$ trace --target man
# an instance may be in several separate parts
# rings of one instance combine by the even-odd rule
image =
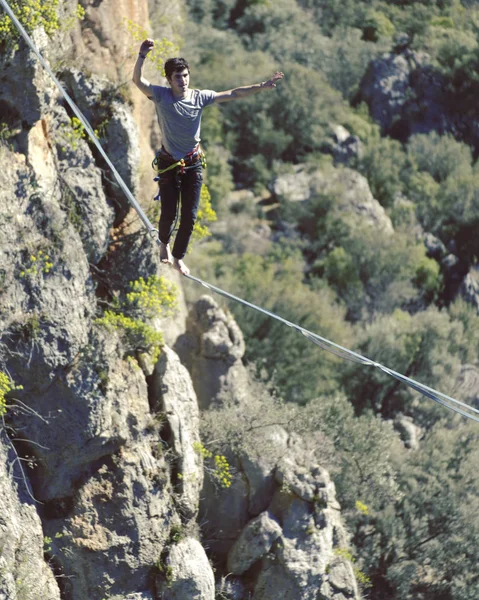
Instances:
[[[189,275],[189,269],[183,262],[197,215],[202,184],[202,154],[199,146],[202,109],[209,105],[243,98],[262,91],[274,89],[277,81],[283,78],[283,73],[277,71],[268,81],[221,92],[206,90],[189,89],[189,64],[182,58],[172,58],[165,62],[165,74],[170,87],[155,86],[143,77],[142,70],[145,58],[154,46],[154,40],[148,39],[141,44],[138,58],[134,67],[133,81],[143,94],[154,102],[162,135],[162,147],[157,156],[161,205],[161,214],[159,224],[160,258],[162,262],[171,263],[183,275]],[[169,245],[177,216],[180,194],[181,200],[180,222],[172,254]]]

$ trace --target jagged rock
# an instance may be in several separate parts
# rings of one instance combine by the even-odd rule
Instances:
[[[139,134],[137,125],[130,106],[115,99],[115,91],[111,82],[104,78],[93,75],[86,77],[83,71],[73,68],[64,71],[62,76],[67,85],[74,100],[89,123],[93,127],[97,124],[101,125],[101,134],[103,138],[102,146],[121,177],[134,196],[139,192]],[[125,217],[130,208],[129,202],[112,174],[110,178],[109,192],[114,196],[117,206],[117,218],[119,222]]]
[[[239,401],[247,395],[247,375],[241,360],[245,350],[243,336],[241,331],[232,316],[219,307],[215,300],[208,296],[202,296],[194,305],[191,310],[187,321],[187,332],[179,338],[175,349],[191,374],[200,408],[207,408],[214,402],[219,402],[228,398],[235,398]]]
[[[230,600],[247,600],[250,596],[247,588],[240,578],[234,578],[229,575],[226,577],[222,577],[216,586],[217,595],[221,598],[224,598]]]
[[[163,548],[168,538],[173,516],[171,505],[173,491],[169,482],[168,468],[162,455],[153,456],[151,448],[157,446],[153,437],[147,437],[137,445],[124,448],[114,456],[106,458],[97,465],[96,470],[78,490],[69,503],[47,504],[47,513],[51,518],[45,522],[46,530],[52,539],[53,551],[64,572],[70,575],[65,582],[67,595],[74,600],[127,594],[149,589],[151,569],[158,563]]]
[[[169,553],[167,563],[170,570],[166,582],[160,580],[160,588],[163,600],[215,600],[215,588],[214,575],[204,550],[200,543],[191,537],[171,546]]]
[[[229,488],[219,490],[216,485],[209,477],[205,477],[200,502],[200,521],[203,525],[204,536],[211,551],[218,555],[226,557],[230,549],[249,520],[248,501],[249,491],[247,481],[240,475],[235,477]]]
[[[411,88],[411,75],[418,65],[426,63],[428,57],[424,54],[412,53],[408,50],[400,54],[389,53],[379,59],[372,61],[368,70],[361,83],[361,96],[369,105],[372,117],[379,122],[382,128],[386,131],[390,129],[395,116],[399,115],[406,104]]]
[[[367,72],[363,78],[360,88],[360,98],[368,104],[371,116],[380,124],[383,131],[403,141],[407,140],[410,135],[436,131],[441,134],[450,133],[476,147],[479,136],[479,122],[461,107],[460,97],[461,91],[454,97],[446,77],[432,65],[430,57],[425,52],[415,52],[404,46],[397,48],[396,52],[385,54],[380,58],[371,62]]]
[[[163,333],[165,343],[171,347],[174,346],[179,336],[185,332],[187,311],[181,280],[183,276],[177,271],[161,263],[159,257],[159,248],[155,241],[148,233],[135,212],[132,209],[119,229],[114,232],[112,245],[109,252],[105,258],[99,265],[100,271],[108,272],[108,280],[113,292],[117,294],[125,294],[125,290],[129,290],[130,283],[142,277],[146,280],[151,276],[161,276],[172,283],[177,300],[177,306],[171,315],[159,315],[153,321],[153,326]],[[152,367],[148,375],[152,374]]]
[[[182,509],[187,518],[193,518],[198,513],[199,495],[203,482],[203,467],[201,453],[195,448],[195,444],[200,444],[199,427],[199,411],[196,397],[190,377],[186,368],[181,364],[177,355],[169,347],[164,347],[154,372],[152,386],[157,410],[163,414],[167,422],[170,433],[168,443],[174,452],[178,470],[181,477],[178,486],[178,491],[181,495]]]
[[[358,136],[351,135],[350,132],[340,125],[336,125],[333,129],[333,141],[330,149],[336,163],[347,164],[352,158],[359,157],[362,151],[362,145]]]
[[[479,409],[479,370],[476,365],[466,364],[461,366],[461,370],[458,378],[455,384],[452,395],[462,401]]]
[[[282,527],[281,541],[273,546],[259,573],[253,596],[254,600],[272,600],[280,597],[284,600],[317,600],[318,590],[325,591],[329,585],[329,592],[322,597],[328,600],[339,599],[338,593],[343,594],[344,598],[358,598],[357,586],[352,569],[338,567],[331,579],[331,568],[337,564],[337,558],[334,553],[335,548],[347,549],[348,539],[340,518],[334,487],[327,472],[319,466],[312,466],[309,473],[304,461],[306,454],[299,438],[293,436],[290,441],[287,463],[278,469],[278,480],[282,483],[269,507],[269,512],[275,517]]]
[[[412,418],[404,415],[398,415],[395,419],[393,424],[395,429],[399,432],[402,440],[403,440],[406,447],[415,450],[419,449],[419,443],[422,433],[422,429],[414,424]]]
[[[359,173],[351,169],[345,168],[318,170],[311,171],[301,166],[295,166],[292,173],[287,173],[278,177],[274,184],[274,193],[286,201],[306,201],[315,195],[326,194],[334,194],[337,199],[333,208],[341,218],[353,227],[367,224],[389,233],[393,232],[392,224],[383,207],[373,197],[366,178]]]
[[[446,257],[448,253],[446,248],[442,241],[430,233],[426,233],[423,237],[423,239],[428,255],[438,261],[439,261]]]
[[[236,575],[240,575],[247,571],[254,563],[267,554],[275,541],[282,536],[282,530],[280,525],[265,512],[249,522],[243,530],[240,536],[231,549],[228,556],[228,571]]]
[[[0,300],[0,328],[11,341],[11,348],[15,348],[12,358],[18,380],[24,381],[26,388],[34,385],[37,389],[50,383],[58,370],[70,364],[88,339],[88,321],[94,310],[93,288],[86,259],[80,239],[60,207],[58,194],[54,190],[46,197],[36,193],[34,184],[36,172],[25,164],[25,158],[18,154],[6,156],[7,148],[1,148],[0,155],[3,161],[3,167],[0,173],[0,204],[2,205],[0,255],[2,265],[9,266],[5,271],[5,284]]]
[[[244,452],[240,457],[240,462],[241,468],[248,483],[249,490],[248,505],[248,510],[250,515],[255,516],[266,509],[270,502],[274,493],[275,487],[275,470],[277,466],[279,458],[284,456],[287,450],[288,436],[287,432],[279,426],[271,426],[263,429],[258,435],[261,439],[260,450],[254,453]]]
[[[9,126],[19,125],[20,130],[25,127],[26,131],[41,118],[46,106],[50,105],[52,97],[56,97],[57,93],[54,89],[54,85],[34,54],[22,39],[19,44],[19,50],[15,52],[2,52],[0,59],[1,68],[0,103],[2,118]],[[32,35],[34,43],[43,55],[48,57],[48,50],[51,42],[41,27],[37,28]],[[19,141],[22,146],[22,139],[14,141]]]
[[[460,285],[459,292],[466,302],[470,303],[479,313],[479,267],[473,265],[465,277]]]
[[[18,489],[9,471],[14,457],[8,457],[3,430],[0,442],[0,599],[5,600],[36,600],[43,598],[50,600],[60,600],[60,592],[51,569],[44,559],[44,541],[40,520],[33,504],[19,498]],[[20,472],[15,468],[13,472],[23,486]]]
[[[92,462],[116,451],[127,442],[140,438],[147,423],[149,410],[145,376],[135,361],[123,360],[124,351],[117,334],[100,331],[91,341],[91,345],[86,345],[68,368],[47,385],[37,387],[34,382],[26,385],[26,390],[16,395],[25,402],[33,406],[41,418],[35,418],[21,410],[13,410],[12,421],[14,427],[22,430],[22,435],[38,445],[31,449],[41,465],[36,484],[36,492],[43,501],[73,496],[75,482],[87,473]]]
[[[63,107],[56,106],[30,131],[29,140],[40,125],[45,135],[36,142],[42,153],[43,164],[47,164],[44,157],[48,157],[49,147],[56,148],[55,173],[56,181],[46,189],[58,189],[60,206],[66,213],[68,220],[80,237],[89,262],[96,265],[107,251],[110,230],[114,220],[114,210],[107,200],[103,189],[101,171],[97,168],[91,150],[84,139],[74,139],[74,147],[69,137],[72,133],[71,121]],[[42,181],[40,160],[34,162],[31,155],[32,151],[29,143],[29,163],[34,166],[37,180]]]

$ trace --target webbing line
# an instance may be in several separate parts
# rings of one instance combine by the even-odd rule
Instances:
[[[186,277],[198,283],[220,295],[257,311],[277,320],[289,327],[294,329],[303,335],[308,339],[322,348],[344,359],[361,364],[378,368],[392,377],[408,385],[413,389],[441,405],[454,411],[474,421],[479,422],[479,410],[473,407],[414,380],[383,365],[335,343],[279,316],[265,309],[236,296],[198,278],[191,275],[186,275]],[[473,414],[466,412],[470,410]]]
[[[186,275],[187,278],[198,283],[222,296],[237,302],[277,320],[300,333],[317,345],[341,358],[368,366],[376,367],[392,377],[408,385],[425,396],[445,407],[479,423],[479,417],[466,411],[470,411],[479,415],[479,410],[444,394],[382,365],[299,326],[269,311],[244,300],[217,287],[191,275]],[[151,236],[159,243],[156,230],[136,200],[100,144],[91,126],[59,81],[11,9],[6,0],[0,0],[0,3],[44,68],[50,76],[58,89],[82,124],[103,158],[111,169],[115,178],[131,204],[138,214]]]

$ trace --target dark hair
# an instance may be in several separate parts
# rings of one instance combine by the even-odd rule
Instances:
[[[189,65],[187,61],[183,58],[171,58],[166,61],[164,65],[165,75],[168,80],[175,72],[184,70],[185,68],[189,71]]]

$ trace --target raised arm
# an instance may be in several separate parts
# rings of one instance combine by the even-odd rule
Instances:
[[[243,98],[266,90],[270,90],[276,87],[276,82],[282,79],[285,75],[281,72],[276,72],[270,79],[261,83],[240,87],[230,90],[217,93],[215,98],[214,103],[220,103]]]
[[[150,98],[152,97],[152,87],[150,82],[142,76],[142,72],[144,61],[147,55],[152,49],[154,45],[154,41],[151,39],[147,39],[141,43],[138,57],[134,67],[132,80],[135,84],[140,90],[145,95]]]

